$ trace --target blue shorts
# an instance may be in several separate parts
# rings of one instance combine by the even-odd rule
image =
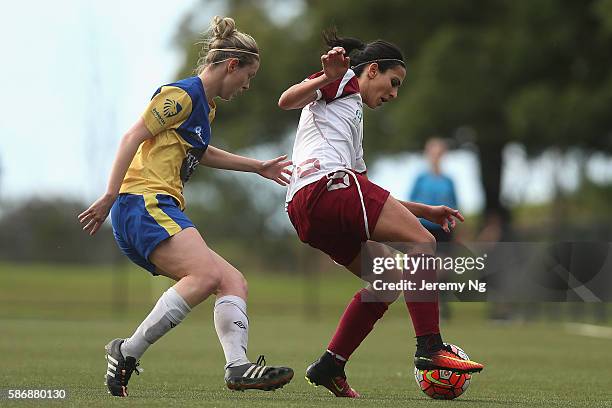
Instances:
[[[194,227],[194,225],[180,208],[177,201],[169,195],[152,193],[140,195],[123,193],[118,196],[111,210],[111,218],[114,236],[117,243],[122,252],[130,258],[133,262],[147,270],[154,275],[158,275],[155,266],[149,260],[149,256],[159,243],[188,227]]]

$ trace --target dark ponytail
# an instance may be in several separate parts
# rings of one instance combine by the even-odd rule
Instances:
[[[350,37],[339,37],[337,31],[335,27],[324,30],[322,34],[324,40],[328,47],[328,51],[335,47],[341,47],[345,49],[347,55],[350,56],[351,53],[356,50],[362,50],[367,46],[364,42],[359,39]]]
[[[367,44],[359,39],[350,37],[339,37],[336,28],[331,28],[323,31],[322,36],[329,50],[335,47],[343,47],[350,59],[351,67],[357,76],[359,77],[369,62],[377,62],[381,72],[385,72],[386,70],[398,65],[405,67],[404,59],[401,50],[395,45],[389,42],[382,40],[377,40]]]

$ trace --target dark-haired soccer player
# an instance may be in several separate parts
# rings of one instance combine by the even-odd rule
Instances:
[[[379,40],[367,44],[357,39],[338,37],[334,30],[323,34],[330,51],[321,57],[323,70],[286,90],[279,99],[281,109],[302,109],[292,156],[295,166],[286,199],[288,215],[302,241],[321,250],[357,276],[363,277],[360,261],[361,244],[368,240],[383,242],[407,242],[420,244],[420,252],[411,255],[430,256],[434,254],[435,238],[418,221],[419,216],[441,225],[446,231],[455,226],[455,219],[464,220],[458,211],[445,206],[432,206],[396,200],[384,189],[368,180],[363,154],[363,104],[373,109],[394,100],[406,75],[405,63],[401,51],[394,44]],[[389,301],[362,301],[362,295],[376,300],[377,294],[370,285],[356,294],[342,316],[333,338],[320,359],[308,367],[306,375],[309,382],[324,386],[338,397],[359,397],[358,393],[347,384],[344,364],[388,308]],[[442,341],[439,328],[439,313],[436,293],[425,301],[414,301],[405,292],[405,297],[417,338],[417,350],[414,358],[415,366],[420,369],[442,369],[460,372],[476,372],[483,368],[482,364],[459,359]]]

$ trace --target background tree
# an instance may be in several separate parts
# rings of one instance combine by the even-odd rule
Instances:
[[[306,1],[303,13],[291,22],[273,20],[265,6],[270,2],[227,1],[227,13],[237,20],[240,29],[252,34],[262,49],[262,67],[250,92],[230,105],[222,105],[213,131],[228,147],[235,148],[271,141],[278,142],[294,128],[299,112],[283,112],[276,107],[277,98],[283,89],[319,68],[318,57],[323,48],[319,31],[334,24],[341,33],[369,40],[384,38],[396,43],[403,49],[407,62],[408,74],[397,101],[374,115],[366,113],[365,146],[370,162],[384,155],[420,147],[425,139],[435,133],[455,138],[458,143],[475,143],[479,155],[486,212],[499,214],[506,220],[507,212],[499,198],[504,147],[511,141],[521,142],[532,156],[553,145],[562,150],[572,147],[610,152],[612,148],[612,117],[607,112],[612,102],[611,50],[612,46],[612,0],[542,0],[535,2],[504,0],[450,2],[445,0],[360,1],[356,8],[354,0],[329,1],[315,0]],[[194,43],[197,36],[183,30],[187,59],[180,76],[186,75],[196,60]]]

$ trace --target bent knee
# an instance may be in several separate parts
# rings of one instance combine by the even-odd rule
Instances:
[[[234,270],[227,270],[223,271],[223,276],[219,286],[217,290],[217,295],[225,295],[229,294],[238,296],[246,299],[248,294],[248,286],[247,281],[243,275],[238,270],[232,269]]]
[[[196,270],[189,274],[188,276],[193,280],[196,285],[204,291],[213,291],[221,285],[222,281],[222,271],[218,268],[213,268],[205,271],[201,270]]]
[[[236,271],[235,275],[232,280],[232,283],[234,291],[240,292],[244,294],[246,296],[248,293],[248,283],[246,279],[243,274],[237,271]]]

